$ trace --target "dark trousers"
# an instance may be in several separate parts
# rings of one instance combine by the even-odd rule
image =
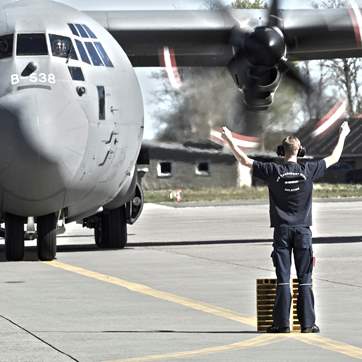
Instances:
[[[295,266],[299,283],[299,294],[297,302],[297,308],[298,318],[302,328],[307,328],[312,327],[315,323],[314,298],[312,287],[313,255],[312,244],[312,234],[309,227],[299,227],[281,226],[274,229],[274,239],[272,256],[274,265],[276,269],[277,281],[277,288],[276,297],[273,314],[273,324],[278,327],[289,327],[290,310],[291,304],[290,279],[291,260],[292,250],[293,250]]]

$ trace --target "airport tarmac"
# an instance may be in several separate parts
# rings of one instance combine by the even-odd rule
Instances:
[[[256,279],[274,277],[274,271],[270,257],[272,231],[268,226],[268,206],[264,204],[209,207],[175,207],[147,204],[139,222],[129,228],[129,244],[125,250],[99,250],[95,247],[91,231],[74,224],[69,225],[65,234],[58,237],[59,248],[56,261],[48,263],[37,262],[34,241],[27,243],[26,262],[4,263],[4,248],[0,245],[0,362],[25,361],[223,361],[348,361],[362,359],[362,201],[352,202],[323,202],[314,204],[314,247],[317,263],[314,274],[317,320],[322,332],[318,335],[294,333],[285,336],[256,333]]]

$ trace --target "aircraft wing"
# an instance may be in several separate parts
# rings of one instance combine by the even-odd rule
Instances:
[[[91,11],[85,12],[103,25],[116,39],[128,55],[133,65],[138,67],[145,66],[163,66],[159,59],[165,46],[174,52],[178,66],[226,66],[234,56],[234,49],[230,43],[231,30],[236,26],[247,31],[265,23],[268,11],[262,10],[204,11],[177,10],[167,11],[140,11]],[[316,10],[294,10],[282,11],[282,29],[285,36],[287,47],[287,57],[291,60],[305,60],[335,58],[358,57],[362,56],[362,18],[360,9],[353,11],[349,9],[332,9]]]

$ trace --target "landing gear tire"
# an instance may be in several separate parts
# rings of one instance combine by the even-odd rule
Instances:
[[[127,243],[127,229],[126,214],[126,210],[125,205],[121,207],[113,210],[109,210],[105,211],[101,214],[98,222],[95,227],[95,240],[96,244],[99,248],[106,249],[121,249],[125,247]]]
[[[57,218],[57,214],[51,214],[43,216],[37,218],[37,233],[38,235],[37,240],[38,256],[41,261],[50,261],[54,259],[56,255],[56,236]]]
[[[10,214],[5,215],[5,239],[6,259],[9,261],[19,261],[23,260],[24,256],[24,218],[22,217]]]

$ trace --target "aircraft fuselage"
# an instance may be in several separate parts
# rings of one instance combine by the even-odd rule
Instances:
[[[21,216],[41,216],[63,210],[69,220],[88,216],[120,195],[127,196],[135,171],[135,166],[143,135],[143,103],[140,88],[133,68],[122,48],[103,27],[86,15],[70,7],[49,1],[18,1],[3,6],[0,11],[0,72],[2,79],[0,87],[0,211],[2,215],[9,213]]]

